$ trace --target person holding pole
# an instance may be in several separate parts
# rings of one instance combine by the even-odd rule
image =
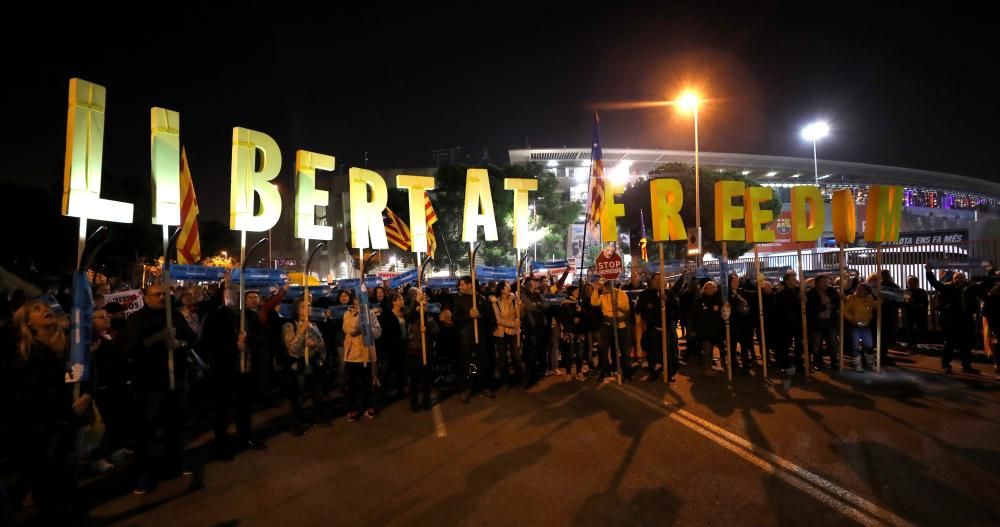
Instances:
[[[708,279],[701,288],[700,294],[694,305],[694,330],[699,337],[702,347],[703,358],[702,363],[703,367],[706,371],[712,369],[714,354],[714,347],[718,347],[720,351],[720,364],[725,371],[726,361],[725,346],[723,340],[725,329],[722,313],[723,299],[715,282]]]
[[[425,358],[425,349],[422,341],[429,344],[435,340],[440,331],[439,327],[432,317],[418,306],[427,304],[427,300],[423,292],[418,292],[415,301],[418,307],[409,309],[404,314],[404,329],[406,352],[406,370],[409,381],[409,394],[411,411],[416,412],[422,409],[426,411],[431,409],[432,405],[431,393],[432,361],[430,357]],[[390,293],[389,299],[393,301],[393,316],[398,315],[393,298],[394,293]],[[424,319],[423,325],[419,324],[422,311]],[[432,347],[428,345],[427,354]]]
[[[198,348],[208,353],[211,385],[214,402],[213,428],[215,436],[215,454],[221,460],[231,460],[233,452],[227,437],[230,409],[235,410],[237,431],[239,435],[239,447],[262,451],[266,447],[262,442],[253,440],[251,433],[251,404],[256,391],[255,380],[259,375],[258,370],[264,366],[253,359],[260,359],[259,349],[264,346],[265,335],[260,331],[259,321],[253,312],[247,314],[246,332],[238,333],[240,311],[238,297],[240,287],[228,284],[224,291],[224,305],[210,312],[205,318]],[[242,372],[239,367],[239,358],[242,353],[250,358],[250,363]]]
[[[830,287],[830,277],[825,274],[820,274],[813,279],[815,286],[806,293],[807,326],[809,331],[809,348],[812,355],[812,367],[816,370],[821,370],[825,368],[823,361],[823,343],[826,343],[826,350],[830,360],[830,368],[834,368],[837,363],[836,353],[839,348],[840,297],[836,289]]]
[[[183,464],[183,426],[189,389],[187,376],[185,351],[188,343],[196,342],[197,337],[179,313],[172,317],[173,327],[167,328],[165,308],[166,288],[160,284],[153,284],[144,289],[144,307],[128,318],[125,334],[126,353],[131,358],[134,368],[138,412],[136,460],[134,467],[136,478],[135,494],[144,494],[155,489],[156,482],[152,472],[155,430],[162,425],[164,430],[166,464],[172,472],[188,473]],[[174,354],[174,391],[170,389],[167,355]]]
[[[679,365],[677,340],[675,328],[678,319],[679,305],[671,289],[661,288],[662,274],[658,272],[651,275],[648,282],[648,288],[639,295],[637,302],[637,309],[645,324],[645,331],[642,336],[642,347],[647,356],[649,375],[649,383],[658,380],[657,367],[662,368],[663,351],[662,346],[664,328],[661,315],[661,289],[664,291],[666,310],[667,354],[668,360],[667,368],[669,381],[673,382]]]
[[[622,381],[631,381],[631,362],[628,352],[629,348],[627,340],[626,321],[630,306],[630,302],[626,293],[613,287],[613,281],[607,281],[602,278],[599,282],[599,288],[594,290],[591,300],[591,305],[600,305],[602,316],[602,323],[600,337],[599,364],[602,380],[609,380],[613,378],[611,371],[612,367],[610,359],[620,359],[622,371]],[[615,334],[616,330],[618,356],[614,356],[615,348]]]
[[[315,421],[323,425],[329,425],[331,419],[326,408],[325,397],[322,387],[321,373],[327,352],[322,334],[316,325],[309,318],[310,310],[304,296],[294,300],[294,311],[297,315],[295,320],[285,323],[282,328],[282,337],[287,358],[286,377],[288,396],[291,404],[292,434],[296,436],[303,436],[310,423],[305,420],[302,404],[306,395],[312,399],[312,407]]]
[[[460,391],[465,392],[462,399],[462,403],[467,403],[475,392],[482,391],[485,396],[492,399],[494,395],[487,385],[488,379],[484,378],[487,370],[481,362],[485,357],[475,339],[477,322],[482,316],[483,311],[489,308],[482,298],[474,297],[472,277],[463,277],[458,280],[459,295],[455,297],[452,314],[453,320],[458,333],[458,343],[462,359],[460,367],[464,370],[459,374],[463,381]]]
[[[575,364],[576,368],[575,379],[580,380],[585,380],[582,370],[584,355],[584,347],[586,340],[584,325],[584,311],[579,301],[580,293],[578,286],[572,285],[566,289],[566,296],[559,308],[557,319],[560,326],[560,336],[561,354],[566,373],[571,375],[571,365]]]

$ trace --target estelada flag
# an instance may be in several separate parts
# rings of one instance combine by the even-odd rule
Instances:
[[[177,256],[179,264],[194,264],[201,260],[201,253],[199,233],[197,221],[199,210],[192,179],[185,151],[182,146],[181,153],[181,169],[180,174],[181,196],[181,230],[177,242]]]
[[[386,207],[383,214],[383,219],[387,240],[401,249],[405,251],[409,251],[411,242],[410,230],[407,224],[390,209]]]
[[[595,111],[593,125],[593,140],[592,145],[590,186],[588,196],[588,204],[586,220],[586,229],[585,236],[588,234],[600,242],[600,234],[597,228],[604,205],[604,168],[600,143],[599,116]]]
[[[429,257],[433,259],[436,252],[437,242],[432,226],[433,224],[437,223],[438,219],[434,210],[432,204],[426,191],[424,192],[425,202],[426,228],[426,234],[428,253]]]

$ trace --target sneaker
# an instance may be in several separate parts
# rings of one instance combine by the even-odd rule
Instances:
[[[359,412],[353,412],[353,411],[348,413],[347,418],[348,422],[355,422],[359,420],[360,414]]]
[[[369,419],[373,419],[377,416],[376,411],[374,408],[369,408],[364,412],[364,416]]]
[[[979,370],[970,366],[963,366],[961,369],[962,372],[968,374],[972,374],[976,375],[981,374]]]
[[[578,373],[575,377],[577,381],[585,381],[587,378],[586,374],[582,373]]]
[[[145,477],[139,478],[139,480],[134,490],[133,489],[133,494],[138,495],[144,495],[155,490],[155,486],[151,483],[149,479]]]

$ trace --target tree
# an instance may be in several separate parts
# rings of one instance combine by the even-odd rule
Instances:
[[[649,213],[650,202],[649,193],[650,180],[660,178],[673,178],[680,181],[684,200],[680,215],[686,228],[694,228],[696,224],[695,217],[695,197],[694,172],[691,166],[679,163],[669,163],[660,166],[649,173],[649,177],[626,189],[623,199],[626,209],[626,222],[632,233],[633,244],[637,247],[640,221],[640,209],[646,213],[647,233],[652,238],[651,221]],[[700,173],[701,217],[703,249],[706,253],[721,254],[721,243],[714,239],[714,184],[718,181],[742,181],[748,186],[760,186],[760,184],[736,171],[730,170],[703,169]],[[667,243],[665,258],[672,259],[685,258],[687,241]],[[734,260],[753,248],[752,244],[743,242],[728,242],[727,246],[729,258]],[[770,209],[777,219],[781,210],[780,200],[773,199],[761,205],[765,210]],[[736,227],[743,226],[743,218],[733,222]],[[743,199],[737,198],[734,204],[740,204]],[[648,251],[653,254],[652,242]]]

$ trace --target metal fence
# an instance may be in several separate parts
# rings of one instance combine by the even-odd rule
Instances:
[[[889,272],[897,284],[904,288],[908,276],[915,276],[922,288],[930,290],[931,286],[926,278],[925,265],[930,260],[943,261],[938,269],[948,269],[947,261],[952,260],[956,262],[955,269],[963,268],[962,262],[971,259],[979,259],[1000,263],[1000,240],[983,240],[968,242],[925,245],[884,245],[881,252],[881,268]],[[845,249],[845,269],[857,271],[862,278],[877,272],[879,266],[877,260],[878,249],[874,247]],[[802,266],[808,275],[823,271],[837,275],[839,268],[839,251],[835,249],[821,249],[820,253],[806,252],[802,254]],[[789,268],[799,273],[799,262],[796,254],[760,256],[761,269],[773,269]],[[752,253],[728,262],[729,270],[742,276],[755,274],[755,265]],[[707,262],[705,266],[712,275],[717,275],[719,266],[717,261]],[[985,269],[971,271],[972,279],[978,274],[985,274]]]

